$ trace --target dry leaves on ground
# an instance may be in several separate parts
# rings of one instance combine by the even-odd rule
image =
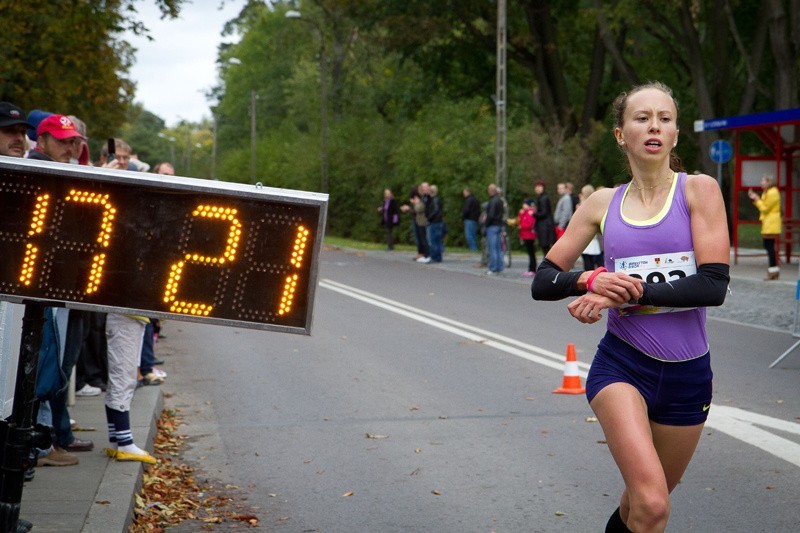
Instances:
[[[178,434],[177,429],[182,421],[175,411],[164,410],[158,422],[158,429],[154,445],[154,454],[158,459],[158,464],[146,468],[143,479],[143,487],[136,497],[136,506],[134,510],[134,520],[129,533],[162,532],[170,527],[192,519],[204,524],[203,529],[212,530],[213,524],[234,523],[251,527],[259,527],[259,518],[249,512],[245,512],[228,496],[209,482],[199,483],[194,476],[194,469],[180,462],[179,452],[184,445],[185,436]]]

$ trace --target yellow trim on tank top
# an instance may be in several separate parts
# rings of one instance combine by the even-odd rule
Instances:
[[[673,182],[667,199],[660,212],[650,219],[643,221],[634,220],[627,217],[622,213],[622,206],[627,195],[630,190],[630,186],[627,187],[623,195],[620,205],[620,214],[625,222],[631,225],[638,226],[646,226],[655,224],[664,218],[667,214],[672,204],[678,181],[677,177],[678,173],[673,171]],[[608,207],[605,213],[601,220],[600,228],[601,230],[601,234],[604,233],[604,228],[608,212]]]

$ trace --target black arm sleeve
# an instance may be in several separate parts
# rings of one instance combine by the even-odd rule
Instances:
[[[718,306],[723,304],[730,279],[729,272],[729,265],[718,263],[708,263],[699,266],[696,274],[675,281],[644,285],[643,296],[638,300],[638,304],[674,307],[697,307]]]
[[[583,272],[565,272],[554,263],[545,258],[537,269],[532,285],[531,290],[533,299],[537,300],[552,301],[560,300],[572,296],[578,296],[586,293],[586,291],[579,291],[576,287],[578,279]]]

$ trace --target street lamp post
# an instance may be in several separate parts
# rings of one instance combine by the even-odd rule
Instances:
[[[303,18],[301,12],[294,10],[290,10],[286,12],[285,17],[302,21],[311,24],[316,31],[320,42],[319,57],[320,93],[321,100],[320,137],[320,188],[322,193],[327,193],[329,188],[328,177],[328,124],[327,95],[327,62],[324,32],[318,23],[310,19]]]
[[[256,126],[257,120],[257,106],[256,102],[258,98],[255,89],[250,89],[250,103],[249,107],[250,121],[250,179],[251,183],[256,183],[257,149],[257,130]],[[241,65],[242,61],[236,57],[230,57],[227,62],[234,65]]]
[[[250,109],[251,121],[250,128],[251,144],[250,175],[251,183],[256,183],[256,166],[257,158],[256,151],[257,147],[256,134],[256,100],[257,98],[255,90],[251,89],[250,94]]]

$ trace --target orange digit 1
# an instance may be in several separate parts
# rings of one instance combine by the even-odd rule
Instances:
[[[32,219],[27,235],[33,237],[42,233],[43,231],[44,220],[47,214],[49,205],[49,194],[42,194],[37,197]],[[25,252],[19,280],[24,286],[30,286],[33,276],[36,261],[39,255],[39,249],[31,242],[27,242],[25,246]]]
[[[185,253],[184,259],[172,264],[167,282],[165,286],[164,302],[170,305],[171,312],[201,316],[208,316],[213,309],[212,305],[202,303],[190,302],[179,300],[177,295],[181,280],[187,263],[193,263],[207,265],[224,265],[235,260],[238,246],[241,235],[241,224],[236,217],[237,209],[206,205],[199,205],[192,213],[193,217],[203,217],[229,223],[230,227],[225,248],[221,256],[207,256],[195,253]]]
[[[100,206],[103,210],[100,231],[93,246],[96,251],[106,249],[109,245],[116,210],[109,200],[109,195],[72,189],[64,199],[65,202],[74,202],[90,206]],[[49,194],[38,195],[28,235],[30,237],[35,237],[43,232],[44,221],[48,212],[49,202]],[[102,277],[106,254],[100,251],[93,256],[88,280],[84,290],[86,294],[92,294],[98,290]],[[20,277],[20,282],[27,287],[31,284],[39,251],[35,244],[27,242]]]
[[[309,232],[305,227],[299,225],[291,254],[290,264],[297,270],[301,267],[308,238]],[[278,313],[281,316],[290,312],[292,306],[298,278],[298,274],[290,274],[285,279],[284,290],[279,304]]]

